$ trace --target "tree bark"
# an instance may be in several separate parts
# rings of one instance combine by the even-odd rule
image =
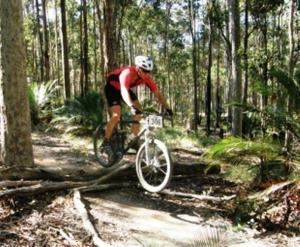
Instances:
[[[44,81],[44,52],[43,35],[41,31],[40,14],[39,0],[35,0],[36,10],[36,21],[38,36],[39,44],[40,54],[37,56],[40,57],[40,60],[38,61],[40,70],[40,81]]]
[[[196,46],[195,27],[195,12],[193,8],[193,4],[190,0],[188,1],[189,15],[189,31],[192,37],[192,59],[193,63],[192,64],[193,74],[194,94],[194,100],[193,98],[194,106],[194,124],[193,128],[197,135],[198,129],[199,118],[198,99],[198,87],[197,68],[197,50]]]
[[[43,46],[44,44],[43,52],[44,60],[43,58],[44,63],[43,65],[45,68],[45,81],[49,81],[50,79],[50,67],[49,48],[49,38],[48,31],[47,14],[46,8],[47,4],[47,0],[42,0],[42,9],[43,17],[42,15],[43,25]]]
[[[117,15],[118,5],[117,1],[113,0],[102,0],[102,11],[104,18],[103,42],[104,62],[104,68],[105,74],[112,70],[118,66],[118,51],[117,28]]]
[[[30,120],[29,105],[27,92],[26,69],[25,47],[23,29],[22,0],[16,0],[14,1],[0,1],[0,43],[1,47],[0,54],[0,163],[4,163],[8,166],[17,165],[33,166],[33,157]]]
[[[229,0],[230,25],[230,29],[232,37],[232,79],[233,85],[232,89],[233,91],[233,101],[236,103],[242,103],[242,92],[241,71],[240,62],[241,60],[239,52],[240,46],[240,19],[239,4],[239,0]],[[232,134],[236,136],[241,136],[242,132],[242,111],[240,107],[233,106],[233,110],[232,129]]]
[[[70,77],[69,61],[68,56],[68,39],[67,34],[66,15],[65,0],[61,0],[60,4],[61,12],[61,33],[62,53],[63,68],[64,84],[64,94],[65,100],[69,100],[71,97]]]

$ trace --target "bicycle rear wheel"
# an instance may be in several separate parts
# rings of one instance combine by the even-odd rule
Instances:
[[[139,150],[137,155],[136,162],[136,170],[138,178],[140,183],[144,189],[150,192],[158,192],[164,189],[169,183],[172,177],[173,167],[169,153],[169,152],[165,144],[159,140],[155,139],[149,142],[148,144],[144,143]],[[146,150],[146,145],[148,145],[148,153]],[[147,159],[147,152],[149,157]]]
[[[104,138],[104,127],[103,125],[99,125],[95,131],[93,137],[93,143],[94,151],[97,161],[104,167],[109,167],[113,165],[116,159],[116,158],[113,151],[111,147],[103,147],[102,145]]]

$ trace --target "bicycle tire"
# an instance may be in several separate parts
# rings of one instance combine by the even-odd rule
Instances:
[[[106,168],[110,167],[114,164],[116,159],[114,155],[113,150],[103,149],[101,146],[103,142],[104,138],[104,127],[103,125],[99,125],[96,129],[93,135],[93,144],[94,152],[96,159],[100,165]]]
[[[161,140],[153,139],[148,143],[149,157],[150,164],[147,164],[146,157],[146,142],[141,146],[138,152],[136,159],[136,170],[139,182],[145,190],[155,193],[159,192],[167,187],[172,177],[173,170],[173,166],[169,152],[167,147]]]

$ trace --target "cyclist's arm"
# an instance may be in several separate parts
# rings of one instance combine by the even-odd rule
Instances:
[[[120,75],[120,87],[121,95],[126,104],[131,107],[133,104],[133,103],[130,96],[128,89],[128,84],[130,79],[131,80],[132,79],[130,74],[130,70],[129,69],[125,69]]]
[[[153,92],[160,104],[165,108],[169,108],[169,106],[168,106],[166,98],[162,95],[158,89]]]

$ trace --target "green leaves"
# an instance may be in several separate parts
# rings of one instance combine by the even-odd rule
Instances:
[[[280,146],[273,143],[267,140],[259,140],[253,141],[235,137],[229,137],[224,139],[218,143],[214,145],[206,152],[204,156],[210,159],[220,158],[221,159],[226,159],[236,157],[242,158],[246,155],[252,155],[260,157],[270,158],[276,156],[280,151]]]
[[[270,71],[270,75],[274,77],[280,84],[284,86],[288,93],[288,95],[294,99],[297,110],[300,110],[300,89],[299,84],[300,76],[299,74],[300,72],[298,71],[295,73],[298,84],[291,78],[290,78],[286,72],[278,68],[274,68],[274,66]]]

